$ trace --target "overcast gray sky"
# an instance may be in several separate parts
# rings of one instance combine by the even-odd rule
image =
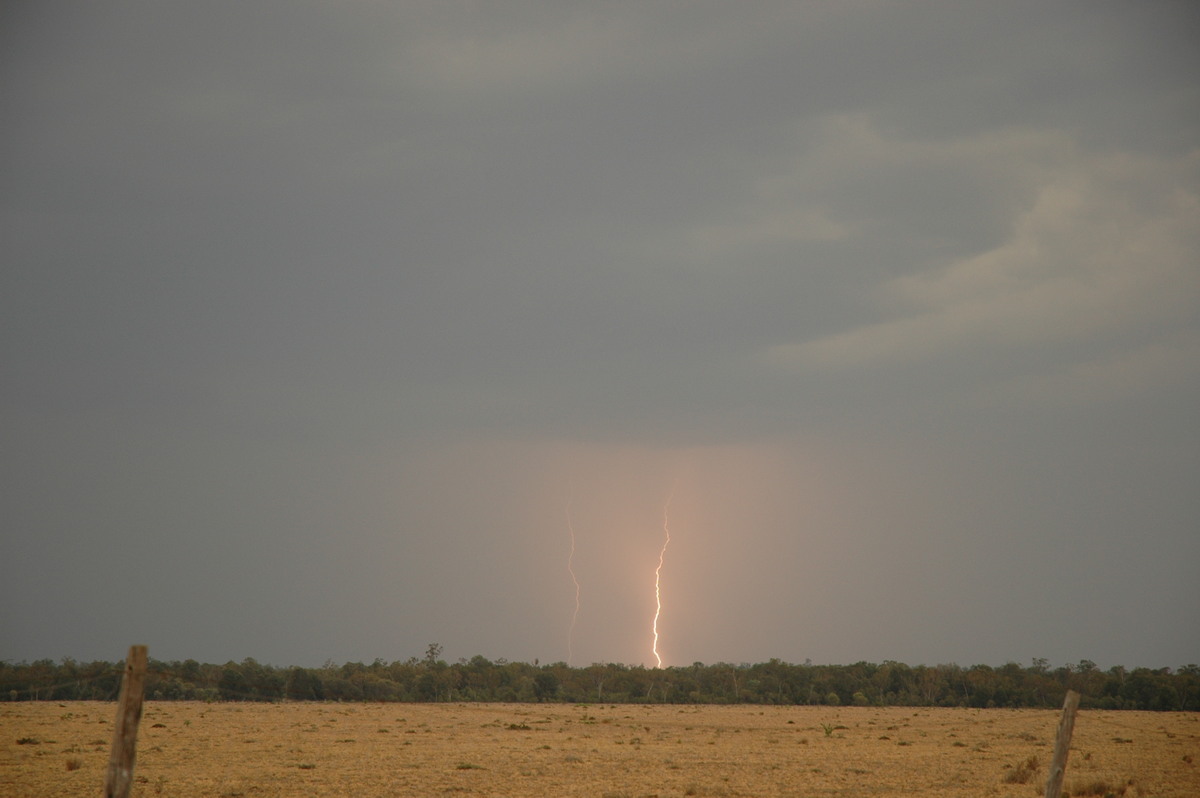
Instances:
[[[288,664],[405,659],[439,641],[446,656],[654,664],[655,569],[662,553],[658,650],[666,664],[763,661],[1050,662],[1174,666],[1200,661],[1200,5],[1188,2],[347,2],[5,3],[0,15],[0,385],[3,552],[0,562],[0,659],[120,659],[130,643],[146,643],[155,658]]]

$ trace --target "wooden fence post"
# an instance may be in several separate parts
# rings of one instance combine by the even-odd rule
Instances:
[[[147,658],[147,647],[143,645],[130,646],[120,690],[111,752],[105,782],[104,798],[127,798],[132,787],[138,725],[141,718]]]
[[[1060,798],[1075,718],[1080,699],[1080,694],[1072,690],[1068,690],[1064,702],[1062,716],[1058,727],[1053,758],[1051,765],[1045,792],[1045,798]]]

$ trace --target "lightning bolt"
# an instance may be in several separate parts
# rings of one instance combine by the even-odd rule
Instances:
[[[652,651],[656,661],[656,667],[661,668],[662,664],[662,659],[658,651],[659,634],[658,629],[658,621],[662,610],[661,587],[661,572],[665,559],[665,555],[671,539],[669,528],[669,511],[674,493],[674,486],[663,508],[663,521],[664,541],[660,551],[659,561],[655,571],[655,586],[656,608],[652,624],[653,638]]]
[[[570,536],[570,550],[567,562],[567,569],[575,589],[575,605],[568,633],[568,665],[573,665],[573,635],[580,608],[580,585],[573,569],[573,562],[576,541],[571,518],[571,499],[568,498],[566,506],[566,515],[567,525]]]

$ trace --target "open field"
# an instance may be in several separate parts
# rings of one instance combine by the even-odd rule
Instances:
[[[220,704],[147,702],[140,730],[135,795],[257,797],[327,795],[630,796],[1042,796],[1059,714],[1057,710],[638,705],[487,704]],[[1200,794],[1200,714],[1080,711],[1064,786],[1073,793],[1191,798]],[[0,794],[14,798],[99,795],[104,779],[116,704],[93,702],[0,703]],[[1039,764],[1022,784],[1017,776],[1031,759]]]

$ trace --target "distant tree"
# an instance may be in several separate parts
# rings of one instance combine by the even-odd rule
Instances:
[[[252,658],[245,658],[240,666],[241,671],[252,698],[256,700],[275,700],[283,697],[286,679],[275,667],[261,664]]]
[[[299,667],[292,667],[288,673],[285,691],[287,699],[305,701],[314,700],[323,700],[324,696],[323,686],[319,677],[311,670]]]
[[[541,702],[553,699],[556,695],[560,685],[560,680],[554,673],[548,670],[543,670],[534,675],[533,684],[534,693],[540,703]]]
[[[224,701],[243,701],[250,697],[250,689],[240,668],[236,663],[230,661],[223,667],[218,684],[219,697]]]
[[[791,664],[775,659],[759,664],[700,663],[657,669],[611,663],[572,668],[562,661],[543,666],[478,656],[449,665],[441,659],[441,645],[431,644],[424,659],[412,657],[402,662],[328,662],[320,669],[264,665],[251,658],[222,665],[152,660],[147,675],[146,694],[154,700],[257,701],[278,699],[352,701],[602,701],[612,703],[730,703],[913,706],[1046,707],[1059,705],[1067,688],[1080,691],[1086,708],[1200,711],[1200,666],[1098,670],[1090,661],[1050,669],[1044,660],[1035,660],[1030,668],[1010,662],[998,668],[978,664],[965,669],[954,664],[911,668],[901,663],[834,665]],[[0,700],[111,700],[116,697],[122,673],[122,663],[64,661],[0,662]]]

